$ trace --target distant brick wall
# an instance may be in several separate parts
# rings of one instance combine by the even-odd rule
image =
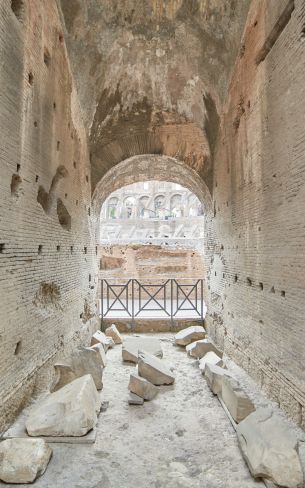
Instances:
[[[150,279],[162,281],[170,278],[183,279],[187,278],[192,279],[199,279],[204,278],[205,274],[203,256],[196,249],[168,247],[157,245],[145,245],[135,244],[131,245],[98,246],[98,254],[100,262],[99,278],[126,280],[133,278],[146,281]]]
[[[305,348],[305,302],[304,298],[305,252],[305,75],[305,12],[303,0],[253,0],[244,36],[230,89],[229,99],[222,122],[222,133],[219,141],[214,174],[214,220],[210,228],[208,247],[210,259],[211,316],[209,320],[210,331],[220,345],[256,379],[265,391],[296,421],[305,427],[305,379],[304,370]]]
[[[74,343],[85,339],[96,325],[93,316],[95,309],[95,246],[90,229],[90,172],[86,136],[80,117],[80,112],[69,66],[60,22],[55,1],[25,0],[20,10],[12,11],[10,0],[1,0],[0,5],[0,132],[1,136],[0,153],[0,207],[0,274],[1,286],[0,303],[1,311],[0,334],[0,389],[1,393],[0,430],[7,424],[35,389],[48,383],[55,355],[70,347]]]

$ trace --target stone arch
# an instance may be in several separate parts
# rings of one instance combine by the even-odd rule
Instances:
[[[122,187],[136,182],[156,180],[177,183],[187,188],[195,194],[203,205],[207,216],[212,215],[212,200],[210,192],[206,184],[200,177],[197,172],[185,164],[172,157],[162,155],[149,154],[145,155],[140,155],[129,158],[117,164],[106,173],[97,184],[92,197],[92,203],[96,217],[99,216],[102,205],[109,195],[116,190]]]

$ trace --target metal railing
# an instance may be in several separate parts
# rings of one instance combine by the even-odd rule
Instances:
[[[172,320],[179,318],[195,318],[203,320],[205,315],[206,309],[203,297],[204,284],[202,279],[178,279],[168,279],[161,281],[148,280],[144,282],[132,278],[124,282],[120,282],[116,280],[101,279],[101,286],[100,315],[102,319],[107,318],[128,318],[132,320],[139,318],[166,318]]]

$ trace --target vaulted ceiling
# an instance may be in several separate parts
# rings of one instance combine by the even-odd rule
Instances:
[[[139,154],[162,154],[173,157],[184,162],[199,173],[209,186],[211,181],[213,151],[219,123],[219,113],[226,94],[231,73],[237,54],[250,0],[123,0],[60,0],[66,31],[66,38],[70,59],[91,144],[92,177],[93,187],[112,166],[129,157]]]

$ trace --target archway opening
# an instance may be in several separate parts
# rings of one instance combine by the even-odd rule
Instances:
[[[159,331],[161,321],[162,330],[184,327],[186,321],[203,322],[206,312],[206,304],[208,300],[207,269],[205,261],[205,226],[211,212],[211,199],[208,189],[195,171],[173,158],[155,155],[141,155],[129,159],[118,164],[109,171],[98,184],[93,195],[93,203],[96,219],[97,254],[99,271],[99,295],[100,311],[103,322],[111,320],[120,321],[120,326],[138,327],[137,318],[141,321],[141,330],[155,330],[155,322]]]

